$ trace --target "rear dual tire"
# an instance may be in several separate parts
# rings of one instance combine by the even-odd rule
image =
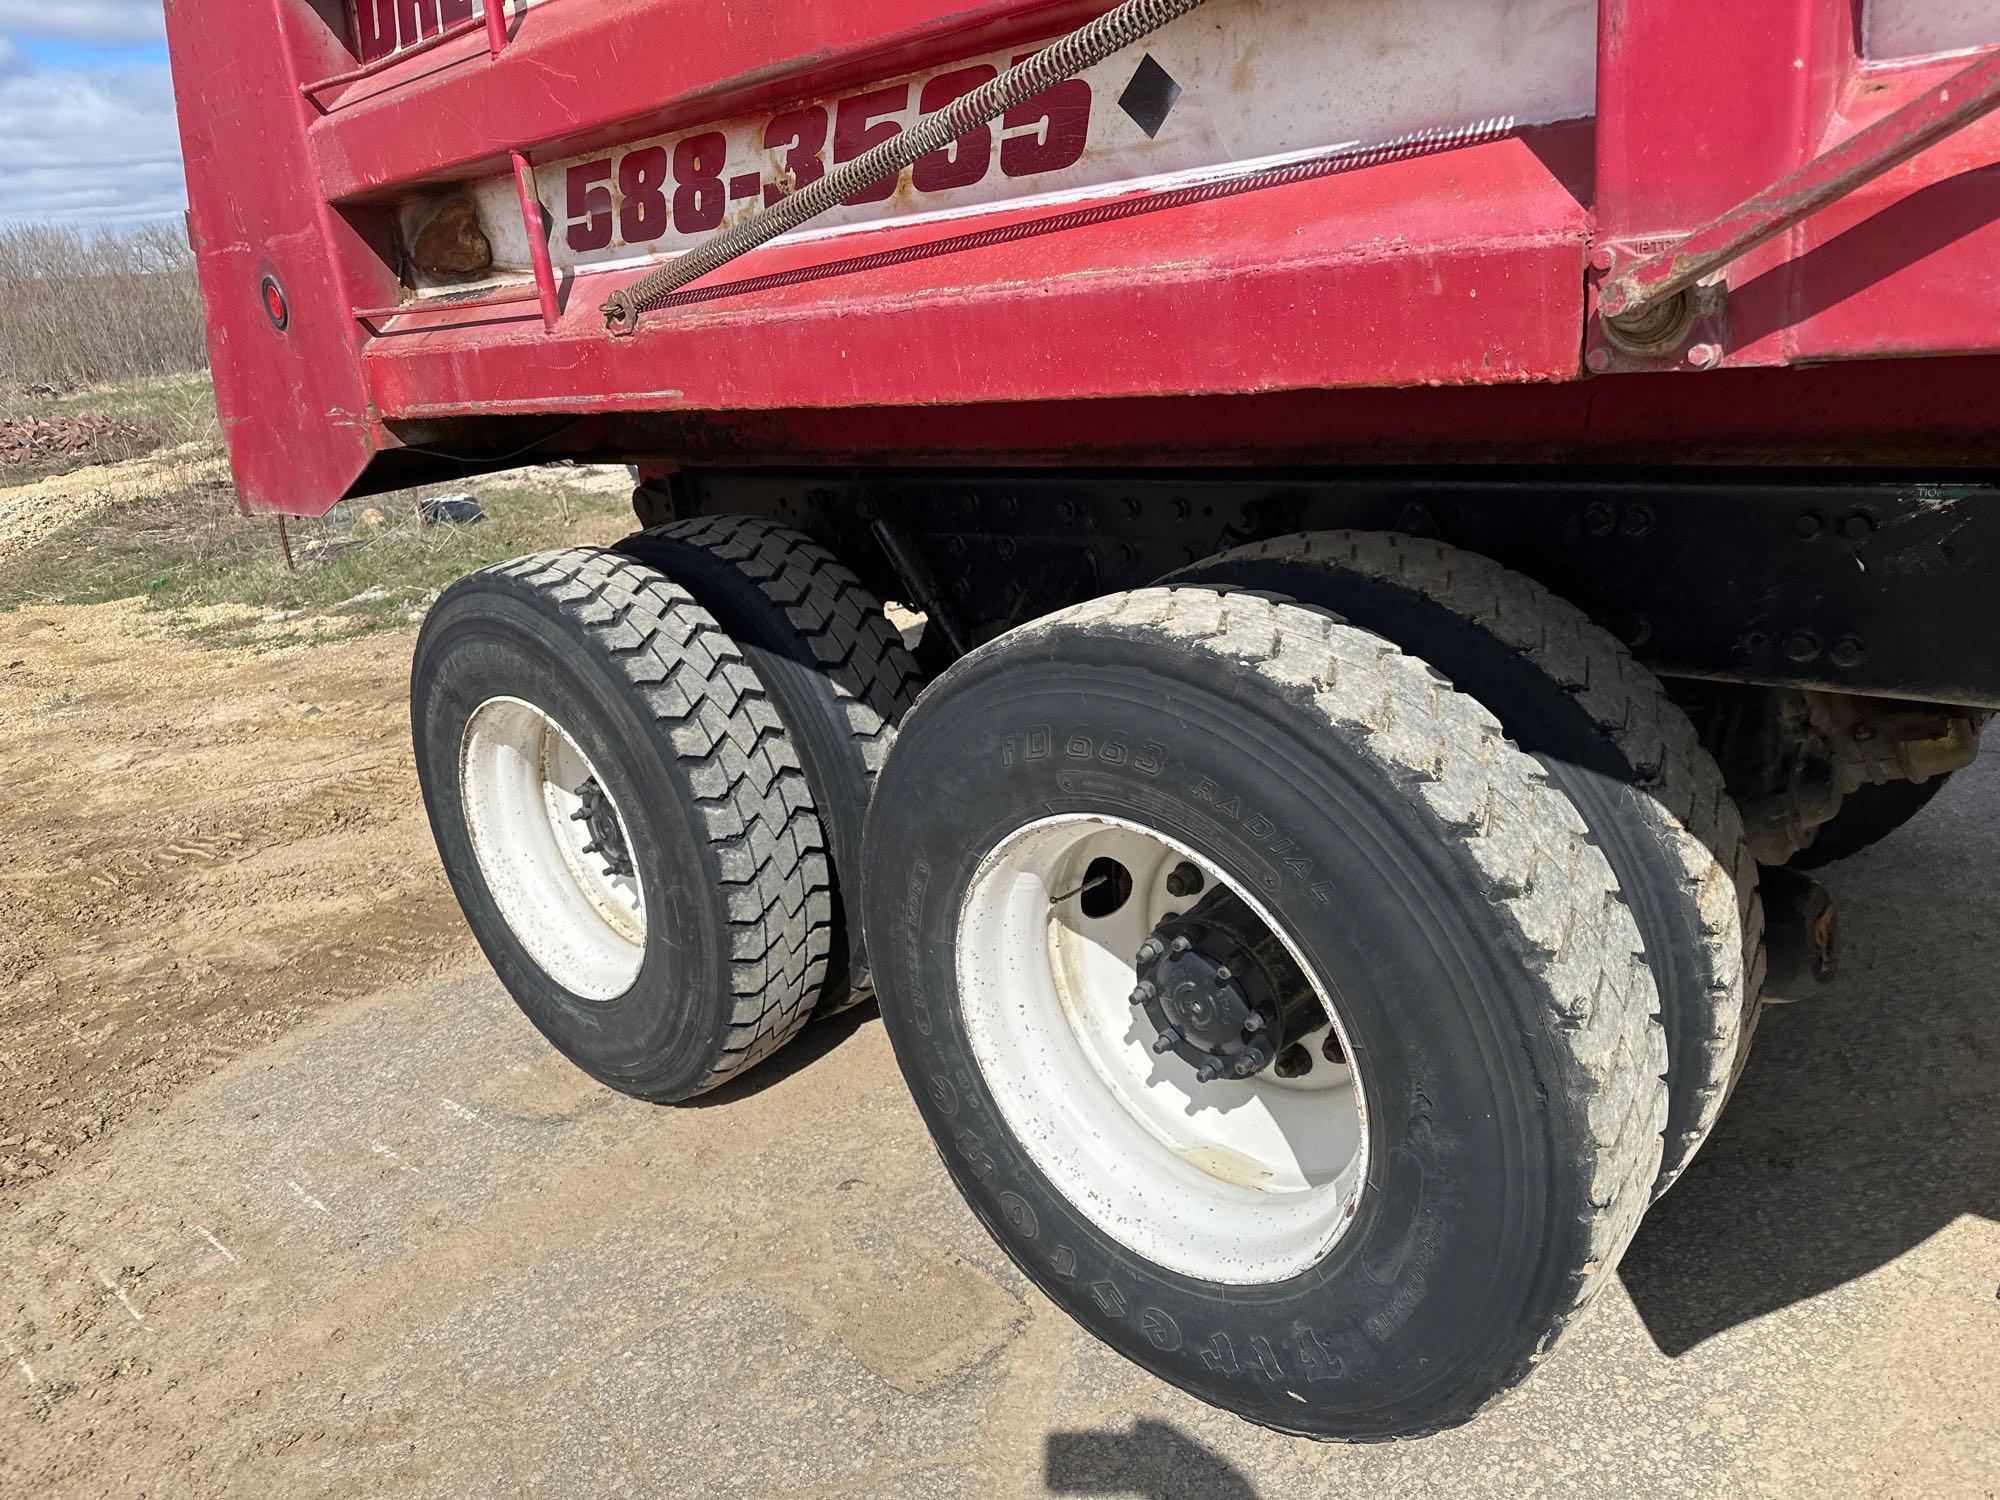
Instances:
[[[413,736],[426,809],[448,878],[487,959],[523,1012],[564,1055],[609,1086],[649,1100],[681,1100],[724,1083],[783,1045],[804,1024],[823,988],[832,944],[832,882],[821,820],[791,737],[762,683],[712,615],[656,571],[614,553],[579,548],[520,559],[459,579],[429,613],[417,644],[412,678]],[[612,809],[588,844],[575,836],[587,783],[593,805]],[[607,857],[632,873],[606,880]]]
[[[729,1080],[783,1045],[816,1009],[837,1010],[868,993],[857,900],[842,901],[841,877],[857,888],[863,822],[875,775],[918,684],[914,665],[875,599],[829,554],[801,534],[752,517],[675,522],[628,539],[614,552],[580,549],[522,559],[459,580],[432,609],[418,643],[412,681],[413,725],[427,810],[453,888],[496,972],[528,1017],[571,1060],[610,1086],[653,1100],[683,1099]]]
[[[1489,710],[1577,809],[1608,860],[1636,920],[1659,993],[1668,1052],[1669,1111],[1656,1197],[1674,1183],[1710,1133],[1749,1053],[1758,1013],[1764,968],[1764,920],[1754,861],[1720,770],[1662,684],[1607,631],[1534,581],[1489,559],[1436,542],[1383,533],[1325,532],[1283,537],[1220,554],[1174,574],[1168,582],[1275,594],[1330,611],[1416,655]]]
[[[982,646],[943,677],[906,721],[870,816],[866,907],[884,1016],[900,1064],[952,1176],[988,1230],[1049,1296],[1100,1338],[1176,1385],[1261,1424],[1314,1436],[1365,1439],[1413,1435],[1460,1423],[1527,1373],[1614,1266],[1646,1206],[1660,1161],[1666,1054],[1635,926],[1575,811],[1475,702],[1378,638],[1289,604],[1189,588],[1148,590],[1083,605]],[[1114,951],[1078,925],[1077,962],[990,976],[967,968],[997,962],[983,931],[998,860],[1018,931],[1033,934],[1037,884],[1065,877],[1060,864],[1003,863],[1050,821],[1095,819],[1182,851],[1256,905],[1325,996],[1366,1111],[1354,1168],[1322,1160],[1307,1188],[1282,1179],[1289,1164],[1178,1139],[1137,1105],[1176,1076],[1126,1078],[1075,1061],[1117,1053],[1145,1068],[1144,1030],[1073,1035],[1031,1009],[1079,1017],[1097,1004],[1074,976]],[[1009,1058],[995,1049],[992,1012],[1011,994],[1048,1046]],[[1186,1233],[1133,1217],[1148,1172],[1164,1189],[1185,1178]],[[1300,1237],[1257,1236],[1329,1183],[1344,1196],[1338,1213]],[[1078,1138],[1122,1130],[1124,1161],[1093,1185]],[[1189,1120],[1258,1108],[1259,1076],[1208,1103],[1190,1092]],[[1269,1250],[1261,1258],[1195,1249],[1210,1218]],[[1121,1127],[1081,1093],[1100,1085],[1139,1120]],[[1306,1162],[1318,1133],[1285,1138]],[[1036,1069],[1060,1084],[1035,1103]],[[1003,962],[1030,963],[1032,940]]]
[[[832,949],[819,1008],[834,1012],[867,997],[870,987],[858,898],[864,822],[875,779],[893,742],[895,727],[914,701],[922,681],[915,663],[875,597],[831,553],[796,531],[753,516],[699,517],[650,529],[618,543],[616,550],[664,574],[710,612],[735,644],[778,710],[808,782],[828,839],[834,872]]]

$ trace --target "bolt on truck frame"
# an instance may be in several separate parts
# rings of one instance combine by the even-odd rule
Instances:
[[[827,0],[488,0],[182,0],[168,15],[218,399],[245,505],[311,516],[348,496],[563,456],[634,464],[638,530],[621,545],[530,556],[461,580],[432,609],[415,646],[413,729],[436,842],[474,932],[523,1011],[579,1067],[641,1098],[681,1100],[754,1066],[819,1012],[873,993],[942,1162],[998,1243],[1071,1316],[1161,1377],[1261,1424],[1327,1438],[1411,1436],[1463,1421],[1543,1358],[1716,1123],[1766,1000],[1798,996],[1832,965],[1832,906],[1805,870],[1884,836],[1969,760],[2000,691],[2000,495],[2000,20],[1983,0]],[[913,652],[883,614],[889,598],[926,617]]]

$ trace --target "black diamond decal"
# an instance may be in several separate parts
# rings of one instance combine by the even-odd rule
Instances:
[[[1126,114],[1151,138],[1156,138],[1183,91],[1181,85],[1148,53],[1142,60],[1118,102]]]

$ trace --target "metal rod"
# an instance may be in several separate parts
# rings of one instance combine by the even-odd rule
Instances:
[[[490,57],[497,58],[509,41],[504,0],[484,0],[484,20],[487,33]]]
[[[296,565],[289,539],[286,516],[281,512],[277,518],[280,541],[288,572],[296,572]]]
[[[538,300],[540,295],[539,287],[530,287],[453,300],[419,299],[387,307],[351,309],[351,316],[360,321],[371,322],[394,317],[422,314],[444,314],[458,311],[517,305]]]
[[[1689,234],[1675,245],[1634,264],[1599,288],[1599,313],[1606,318],[1632,319],[1696,284],[1745,253],[2000,107],[2000,50],[1980,59],[1763,191]]]
[[[927,617],[927,628],[935,628],[946,643],[955,659],[970,650],[970,645],[918,544],[889,516],[879,515],[872,520],[871,531],[898,578]]]
[[[1026,58],[992,80],[919,120],[915,126],[877,145],[756,212],[732,228],[723,230],[611,296],[601,307],[609,332],[623,337],[635,332],[640,315],[659,299],[761,245],[812,220],[862,190],[894,176],[925,155],[948,146],[973,129],[1003,115],[1010,108],[1082,72],[1202,5],[1206,0],[1127,0]]]
[[[536,192],[533,168],[521,151],[513,150],[511,155],[540,301],[545,330],[553,331],[560,320],[560,303],[539,200]]]

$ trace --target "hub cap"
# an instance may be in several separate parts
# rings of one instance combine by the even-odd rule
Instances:
[[[1332,999],[1259,903],[1178,842],[1117,818],[1071,815],[1043,820],[1010,834],[981,864],[961,905],[956,959],[963,1016],[975,1058],[1010,1130],[1072,1207],[1126,1247],[1165,1267],[1211,1282],[1250,1284],[1288,1279],[1321,1259],[1351,1219],[1366,1172],[1363,1095]],[[1273,1065],[1296,1049],[1308,1053],[1304,1068]]]

